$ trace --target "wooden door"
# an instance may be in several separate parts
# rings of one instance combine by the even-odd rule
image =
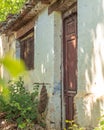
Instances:
[[[76,18],[77,20],[77,15],[75,14],[73,14],[63,19],[63,49],[64,53],[63,53],[64,75],[64,89],[65,105],[66,119],[71,120],[73,120],[74,116],[74,96],[76,95],[77,89],[77,22]]]

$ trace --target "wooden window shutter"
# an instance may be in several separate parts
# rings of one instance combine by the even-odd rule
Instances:
[[[20,57],[23,61],[24,59],[24,51],[25,49],[24,44],[25,46],[24,42],[21,42],[20,45]]]
[[[34,69],[34,38],[32,38],[34,37],[30,38],[27,40],[26,49],[26,59],[25,62],[26,60],[26,64],[29,70]]]
[[[32,38],[29,38],[21,42],[21,48],[20,46],[21,50],[20,48],[20,54],[21,58],[25,63],[26,66],[28,70],[34,69],[34,37],[30,37]]]

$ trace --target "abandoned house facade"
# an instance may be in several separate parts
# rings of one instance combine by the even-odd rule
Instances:
[[[22,58],[24,61],[28,70],[28,79],[24,82],[26,82],[26,87],[31,90],[31,85],[34,83],[39,83],[41,87],[43,83],[46,87],[48,95],[47,114],[46,118],[47,130],[60,130],[64,128],[64,123],[66,119],[71,120],[75,119],[76,122],[81,126],[88,128],[92,128],[96,126],[98,122],[98,117],[104,113],[104,50],[103,52],[104,44],[104,1],[102,0],[90,1],[92,0],[29,0],[24,6],[18,15],[8,15],[7,20],[0,24],[0,55],[2,56],[11,49],[14,50],[14,56],[18,58]],[[1,75],[8,78],[8,77],[4,70],[1,70]]]

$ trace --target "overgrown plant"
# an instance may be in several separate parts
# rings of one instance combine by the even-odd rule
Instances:
[[[93,130],[104,130],[104,115],[102,116],[101,117],[99,121],[98,127],[97,127]]]
[[[68,127],[63,129],[66,130],[86,130],[84,128],[80,127],[76,124],[75,123],[72,119],[71,121],[69,120],[64,121],[66,122],[66,126]]]
[[[9,81],[9,83],[10,97],[9,101],[7,102],[2,98],[5,96],[0,95],[0,108],[2,112],[6,113],[6,118],[9,122],[16,123],[18,128],[27,130],[26,129],[31,127],[36,123],[38,122],[38,109],[37,111],[38,105],[38,90],[39,86],[37,85],[38,86],[33,86],[33,92],[30,93],[30,92],[26,90],[24,86],[24,82],[22,78],[20,76],[19,80],[15,81]]]
[[[66,130],[86,130],[86,128],[79,127],[76,123],[75,125],[75,122],[71,120],[72,121],[69,120],[64,121],[66,122],[66,126],[68,127],[63,129]],[[100,117],[102,118],[100,118],[98,126],[93,129],[94,130],[104,130],[104,115],[102,116]]]

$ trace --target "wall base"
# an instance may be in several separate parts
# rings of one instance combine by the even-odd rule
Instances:
[[[100,116],[104,114],[104,95],[97,96],[96,94],[90,93],[78,93],[75,98],[75,110],[76,108],[75,120],[81,127],[85,127],[86,129],[91,130],[95,127],[96,127],[99,121]]]

